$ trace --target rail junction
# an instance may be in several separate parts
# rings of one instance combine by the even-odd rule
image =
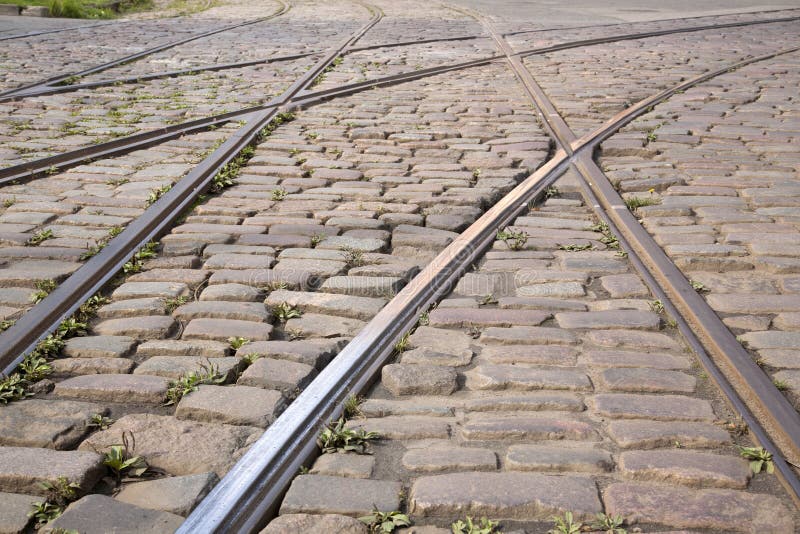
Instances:
[[[0,19],[0,492],[0,533],[35,532],[261,532],[388,532],[607,532],[800,533],[800,133],[800,8],[778,5],[669,15],[630,8],[571,23],[483,2],[240,0],[178,18],[141,18],[8,29]]]

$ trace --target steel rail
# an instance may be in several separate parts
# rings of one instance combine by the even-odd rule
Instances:
[[[106,142],[0,169],[0,186],[16,183],[20,181],[48,176],[54,171],[60,171],[90,161],[124,154],[189,134],[198,132],[253,113],[278,106],[275,98],[266,103],[208,117],[119,138]],[[290,99],[293,108],[299,108],[332,98],[353,94],[378,87],[383,87],[453,71],[487,64],[502,58],[502,56],[493,56],[486,58],[403,73],[350,84],[331,89],[310,92],[305,91]]]
[[[0,103],[11,101],[27,96],[27,92],[42,86],[52,86],[72,78],[85,76],[110,69],[174,47],[213,35],[234,29],[266,21],[286,13],[291,7],[283,0],[276,0],[281,4],[280,8],[270,15],[256,19],[214,29],[160,45],[77,72],[62,75],[29,84],[7,91],[0,93]]]
[[[12,40],[54,33],[82,29],[113,25],[116,22],[106,22],[104,23],[100,23],[56,29],[46,30],[8,36],[4,36],[0,37],[0,41]]]
[[[69,75],[43,83],[39,82],[0,94],[0,103],[20,100],[25,98],[76,91],[81,89],[112,85],[119,83],[135,83],[142,80],[168,77],[206,70],[221,70],[248,65],[232,63],[220,65],[216,68],[211,67],[192,69],[149,75],[125,77],[118,79],[67,85],[53,85],[70,77]],[[526,57],[581,47],[621,41],[656,37],[678,33],[684,33],[745,26],[785,22],[800,20],[800,16],[774,19],[728,23],[660,30],[566,42],[554,45],[515,52],[519,57]],[[405,46],[429,42],[475,39],[486,38],[485,36],[462,36],[464,37],[434,39],[419,41],[409,41],[392,44],[381,44],[355,48],[351,52],[398,46]],[[86,71],[71,76],[82,76],[92,73]]]
[[[631,40],[650,38],[681,33],[688,33],[721,29],[777,23],[800,20],[799,16],[781,18],[718,24],[643,32],[606,37],[601,37],[558,44],[545,47],[529,49],[514,53],[519,56],[524,57],[586,46]]]
[[[703,18],[707,18],[727,16],[754,15],[755,14],[794,11],[800,10],[800,8],[782,8],[784,9],[761,10],[732,13],[723,13],[707,15],[701,15],[689,17],[683,17],[626,22],[609,23],[592,25],[545,28],[533,30],[525,30],[502,33],[502,37],[531,33],[536,33],[552,31],[560,31],[578,29],[585,29],[618,26],[625,26],[637,24],[643,24],[665,22],[694,20]]]
[[[308,85],[331,64],[339,54],[364,34],[382,18],[382,12],[369,8],[373,18],[340,44],[333,48],[308,71],[299,78],[277,99],[275,107],[253,113],[243,126],[129,225],[105,247],[64,281],[44,299],[32,308],[0,335],[0,373],[9,374],[36,345],[39,341],[55,330],[62,321],[76,311],[80,305],[104,286],[140,247],[163,234],[183,212],[187,210],[202,192],[208,188],[214,176],[244,148],[254,143],[260,133],[289,101],[294,95]]]
[[[75,150],[0,169],[0,186],[23,180],[46,176],[54,170],[62,170],[89,160],[123,154],[191,133],[195,133],[238,117],[269,108],[274,106],[274,100],[267,103],[168,127],[118,138],[112,141]],[[303,93],[292,101],[299,107],[335,97],[348,95],[375,87],[382,87],[457,70],[484,65],[505,57],[501,54],[484,58],[405,73],[349,84],[332,89]],[[586,41],[577,41],[529,51],[515,53],[516,56],[528,56],[584,46],[588,46]],[[590,44],[614,42],[618,37],[610,37],[593,40]],[[626,34],[623,38],[631,38]]]
[[[209,72],[218,71],[293,60],[303,58],[321,53],[321,51],[311,52],[284,56],[280,56],[264,59],[233,63],[228,63],[154,73],[150,74],[135,75],[114,79],[107,79],[67,85],[49,86],[42,86],[37,89],[33,89],[25,93],[24,98],[69,92],[87,89],[125,84],[136,83],[158,79],[191,75],[202,72]]]
[[[307,464],[318,452],[314,441],[323,424],[342,415],[344,402],[349,395],[361,393],[369,386],[392,353],[394,342],[415,325],[419,314],[447,292],[493,239],[497,229],[507,224],[527,207],[528,202],[540,195],[573,163],[576,153],[590,153],[612,128],[618,128],[632,121],[641,113],[632,107],[630,113],[619,115],[569,147],[572,157],[561,147],[547,164],[528,177],[459,236],[399,293],[368,323],[265,432],[191,514],[178,530],[178,534],[241,532],[255,532],[276,513],[280,499],[300,467]],[[682,88],[702,82],[714,76],[707,74],[681,84],[671,92],[665,91],[649,99],[648,105],[662,101]],[[792,49],[749,59],[716,71],[714,75],[796,50]],[[753,428],[759,442],[770,444],[768,437],[754,421]],[[788,466],[778,454],[776,464],[783,475]],[[727,395],[731,388],[722,387]]]
[[[663,91],[612,117],[604,126],[579,140],[530,73],[512,53],[509,45],[496,31],[491,23],[481,19],[492,35],[531,98],[559,146],[569,154],[592,205],[625,241],[627,250],[636,268],[664,303],[669,303],[669,312],[706,370],[723,392],[732,408],[743,418],[758,443],[772,453],[781,479],[795,501],[800,504],[800,480],[783,455],[790,454],[795,464],[800,457],[800,415],[755,362],[702,296],[693,288],[686,277],[638,221],[614,187],[592,158],[593,152],[600,142],[626,123],[641,115],[651,106],[691,86],[757,61],[762,61],[799,50],[799,47],[748,59],[722,69],[715,70]],[[765,417],[773,435],[769,434],[756,415]]]

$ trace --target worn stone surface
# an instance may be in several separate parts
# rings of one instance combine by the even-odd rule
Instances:
[[[219,480],[215,473],[203,473],[193,475],[170,477],[149,481],[143,481],[125,485],[115,498],[119,501],[140,507],[155,510],[159,510],[183,516],[187,516],[192,510],[212,488]]]
[[[160,403],[165,399],[169,380],[163,377],[144,375],[110,374],[112,375],[86,375],[70,378],[60,382],[56,386],[54,393],[58,396],[90,400],[116,402]]]
[[[91,451],[57,451],[46,449],[19,447],[0,447],[0,491],[42,495],[47,493],[39,484],[46,482],[56,484],[58,477],[64,477],[71,482],[78,484],[88,492],[105,473],[101,455]]]
[[[368,529],[366,525],[354,518],[336,514],[286,514],[273,519],[259,534],[292,534],[302,532],[334,532],[342,534],[368,534]]]
[[[304,387],[317,375],[314,368],[306,364],[269,358],[260,358],[247,368],[238,379],[237,384],[247,386],[277,390],[289,395],[294,395],[298,390]]]
[[[527,473],[457,473],[417,478],[413,485],[409,497],[410,513],[420,517],[451,517],[465,514],[475,517],[483,516],[501,519],[544,520],[568,510],[578,518],[591,516],[600,511],[601,507],[594,482],[585,478],[565,476],[558,477]]]
[[[186,475],[213,472],[222,477],[238,459],[247,447],[255,441],[262,432],[260,428],[195,422],[177,420],[171,417],[146,414],[132,414],[120,418],[110,428],[91,435],[80,445],[79,450],[103,450],[118,443],[123,432],[132,432],[136,438],[136,453],[147,459],[150,465],[174,475]]]
[[[468,447],[436,446],[408,450],[403,456],[402,464],[405,469],[416,472],[436,472],[457,470],[462,471],[494,471],[497,467],[497,459],[495,453],[490,450]]]
[[[283,397],[279,391],[262,389],[255,387],[243,386],[227,387],[211,385],[200,385],[197,391],[184,396],[178,404],[175,414],[179,419],[186,419],[203,422],[214,422],[235,425],[245,425],[266,428],[285,407]]]
[[[74,448],[89,429],[87,424],[94,414],[106,415],[108,411],[103,405],[91,403],[72,401],[30,399],[5,405],[0,412],[0,446],[43,447],[61,450]]]
[[[634,524],[638,522],[664,524],[677,528],[696,529],[717,529],[727,532],[753,532],[778,534],[792,531],[794,527],[791,512],[774,496],[719,489],[692,490],[692,489],[634,483],[614,483],[604,490],[603,498],[608,514],[620,514]],[[680,506],[673,505],[680,502]]]
[[[746,488],[751,474],[748,462],[737,456],[726,456],[702,452],[669,450],[667,451],[630,451],[622,453],[619,458],[619,465],[621,473],[628,478],[664,482],[673,482],[695,487]]]
[[[41,497],[22,494],[4,493],[0,492],[0,533],[5,534],[19,534],[25,531],[26,527],[31,521],[29,513],[34,502],[41,502]]]
[[[509,448],[506,455],[505,462],[508,469],[519,471],[573,471],[602,473],[613,469],[614,463],[611,454],[607,451],[597,448],[582,446],[577,447],[538,445],[514,445]]]
[[[48,526],[54,529],[77,530],[81,532],[113,532],[122,534],[147,533],[160,534],[174,532],[183,521],[183,517],[167,512],[153,510],[136,506],[102,495],[87,495],[68,506],[64,513]]]
[[[456,381],[457,377],[455,370],[439,366],[405,364],[389,364],[382,369],[382,383],[393,394],[397,396],[408,395],[450,395],[457,387]]]
[[[374,508],[385,512],[397,510],[399,506],[400,483],[391,481],[369,480],[319,475],[301,475],[294,479],[284,499],[280,509],[281,515],[303,513],[330,514],[338,514],[356,517],[370,514]]]
[[[323,454],[317,458],[309,472],[311,474],[368,479],[372,474],[375,463],[375,456],[343,453],[330,453]]]

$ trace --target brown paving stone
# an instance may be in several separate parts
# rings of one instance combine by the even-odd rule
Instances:
[[[340,514],[356,517],[370,514],[374,508],[387,512],[397,510],[399,506],[400,483],[391,481],[368,480],[320,475],[301,475],[294,479],[281,505],[280,511],[281,515],[301,513],[330,514]]]
[[[517,471],[570,471],[600,473],[612,470],[615,465],[610,452],[592,447],[581,446],[551,445],[525,444],[523,445],[513,445],[508,448],[505,460],[506,469]]]
[[[57,383],[54,394],[61,397],[99,401],[118,402],[135,402],[157,404],[163,402],[166,396],[169,381],[163,377],[144,375],[110,374],[112,375],[86,375],[69,378]]]
[[[684,396],[668,395],[651,396],[628,394],[597,394],[591,400],[595,408],[600,415],[617,418],[648,418],[663,421],[712,421],[715,417],[709,401]]]
[[[651,485],[640,483],[614,483],[603,491],[603,500],[608,514],[620,514],[633,524],[640,522],[668,525],[678,528],[701,529],[716,529],[728,532],[739,532],[780,533],[791,532],[794,528],[791,514],[778,499],[770,495],[763,495],[723,489],[712,489],[696,490],[684,488]],[[680,502],[680,506],[673,505]]]
[[[636,480],[676,483],[693,487],[714,487],[738,489],[746,488],[752,472],[747,461],[737,456],[726,456],[702,452],[675,450],[654,450],[652,451],[633,451],[623,452],[619,457],[619,468],[623,476]]]
[[[466,388],[476,390],[515,390],[560,389],[582,391],[591,390],[591,382],[584,372],[569,369],[549,368],[528,368],[512,365],[500,365],[482,364],[465,373],[466,379]]]
[[[105,473],[101,455],[85,451],[56,451],[47,449],[20,447],[0,447],[0,491],[15,493],[46,494],[46,490],[39,485],[44,482],[55,483],[59,477],[64,477],[70,482],[76,483],[87,491],[93,487]]]
[[[462,436],[468,440],[528,440],[551,439],[568,439],[594,441],[598,439],[597,433],[590,424],[578,420],[566,414],[549,413],[506,412],[508,413],[482,413],[471,415],[461,429]]]
[[[609,436],[622,448],[632,448],[649,449],[661,447],[670,447],[679,444],[683,447],[702,448],[708,448],[722,446],[731,442],[731,435],[721,428],[712,424],[695,422],[682,422],[678,424],[671,422],[663,422],[643,420],[618,420],[609,422],[607,429]]]
[[[544,520],[570,509],[579,519],[593,516],[601,507],[594,482],[587,478],[563,476],[558,477],[529,473],[456,473],[418,478],[413,484],[409,499],[409,512],[418,517],[453,517],[465,514],[476,517],[484,516],[499,519]]]
[[[146,459],[149,465],[175,475],[185,475],[214,472],[221,477],[228,471],[244,452],[260,435],[262,430],[254,427],[192,422],[178,420],[172,417],[147,414],[131,414],[119,418],[112,426],[91,435],[79,447],[80,451],[94,450],[101,451],[119,443],[121,434],[125,432],[132,432],[136,439],[136,453]]]

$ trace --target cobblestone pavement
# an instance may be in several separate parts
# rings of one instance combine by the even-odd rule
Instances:
[[[755,358],[796,404],[800,384],[795,356],[800,346],[798,339],[800,303],[797,286],[800,263],[797,235],[800,155],[797,150],[798,131],[797,74],[800,56],[795,53],[753,65],[722,76],[675,97],[639,119],[603,145],[602,164],[627,198],[646,198],[657,204],[638,208],[644,226],[706,296],[708,303],[722,316],[725,323],[752,349]]]
[[[382,439],[374,444],[372,456],[336,453],[321,455],[308,474],[297,477],[281,505],[281,515],[265,532],[289,532],[307,514],[369,515],[374,505],[383,510],[399,509],[402,498],[416,525],[446,525],[465,516],[501,519],[505,531],[546,532],[551,517],[569,511],[588,524],[600,511],[620,516],[647,532],[661,531],[656,526],[729,532],[793,532],[793,505],[781,496],[774,479],[752,474],[734,446],[745,441],[725,429],[733,417],[679,337],[651,307],[652,297],[625,257],[607,244],[591,211],[574,196],[553,199],[516,220],[510,231],[525,231],[529,237],[525,242],[498,240],[480,262],[434,310],[424,316],[395,362],[384,367],[380,379],[347,426],[379,432]],[[420,532],[450,532],[443,528]]]
[[[171,532],[331,359],[438,253],[513,187],[548,160],[554,147],[513,72],[502,61],[334,99],[296,112],[245,154],[233,180],[203,198],[160,242],[144,249],[106,289],[87,325],[65,322],[28,397],[0,407],[0,532],[31,531],[31,503],[72,504],[47,527],[92,532]],[[504,531],[546,532],[566,511],[588,523],[602,511],[646,532],[793,532],[797,510],[773,474],[753,474],[736,446],[753,446],[738,420],[577,189],[573,177],[565,177],[511,227],[407,339],[346,426],[380,432],[371,455],[327,452],[294,482],[268,532],[367,532],[354,518],[377,510],[409,512],[418,532],[438,532],[460,518],[485,516],[502,521]],[[797,284],[797,53],[733,71],[669,99],[604,143],[598,160],[626,197],[636,197],[643,223],[782,386],[799,389]],[[33,97],[0,104],[0,167],[271,100],[371,17],[362,3],[300,1],[277,18],[210,36],[80,79],[77,83],[313,52],[304,58]],[[75,270],[239,128],[235,123],[121,156],[100,160],[0,189],[0,318],[4,329]],[[622,41],[526,58],[525,64],[576,132],[585,133],[636,101],[702,72],[795,44],[797,21]],[[280,6],[238,1],[182,18],[128,21],[4,42],[0,62],[9,67],[0,90],[68,73],[203,31],[268,15]],[[437,38],[476,38],[361,50],[345,55],[314,82],[313,91],[498,54],[492,40],[474,18],[433,2],[375,2],[385,17],[354,46],[362,47]],[[600,36],[796,15],[797,10],[612,26],[509,37],[517,50]],[[151,471],[138,480],[135,466],[108,470],[114,452],[145,460]],[[502,19],[504,32],[536,28],[526,22]]]

